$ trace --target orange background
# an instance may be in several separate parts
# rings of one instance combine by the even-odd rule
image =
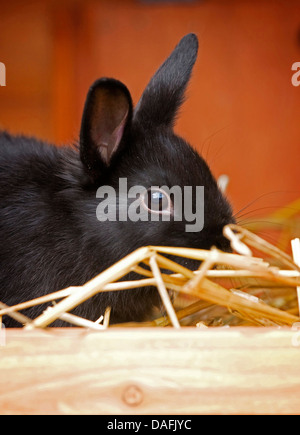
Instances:
[[[129,88],[136,103],[151,76],[183,35],[189,32],[197,32],[200,42],[199,56],[176,130],[204,155],[216,176],[226,172],[230,177],[228,195],[236,212],[253,201],[246,210],[247,216],[268,213],[300,196],[299,173],[300,151],[300,87],[291,86],[292,64],[300,60],[300,0],[214,0],[182,2],[150,2],[135,0],[77,0],[21,1],[5,2],[0,0],[0,61],[6,64],[7,87],[0,87],[0,126],[13,132],[21,132],[60,144],[77,140],[81,114],[86,93],[93,80],[104,75],[121,79]]]

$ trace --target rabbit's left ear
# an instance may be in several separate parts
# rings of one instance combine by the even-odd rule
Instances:
[[[145,128],[159,126],[163,125],[168,126],[173,126],[178,109],[182,105],[184,98],[184,93],[190,78],[193,67],[197,57],[198,47],[198,40],[196,35],[191,33],[182,38],[171,54],[161,66],[150,81],[143,94],[135,110],[134,121],[138,122],[140,126]]]
[[[113,157],[118,149],[126,129],[131,120],[132,114],[132,101],[131,96],[126,86],[119,81],[114,79],[103,78],[98,80],[93,84],[88,93],[82,118],[80,137],[80,157],[92,178],[97,178],[101,175],[101,171],[109,166]]]

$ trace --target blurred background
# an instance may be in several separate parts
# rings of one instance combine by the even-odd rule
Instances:
[[[0,127],[14,133],[25,133],[59,144],[77,141],[84,101],[89,86],[97,77],[108,76],[121,80],[128,86],[136,103],[151,76],[185,33],[196,32],[200,42],[199,56],[188,91],[188,98],[182,109],[176,128],[206,159],[216,177],[225,173],[230,177],[227,194],[233,205],[235,213],[240,213],[241,219],[255,220],[255,216],[271,215],[283,206],[292,214],[300,208],[300,203],[288,204],[300,198],[299,170],[300,144],[300,87],[294,87],[291,83],[293,62],[300,62],[300,0],[294,0],[104,0],[82,0],[6,1],[0,0],[0,61],[6,65],[6,87],[0,87]]]

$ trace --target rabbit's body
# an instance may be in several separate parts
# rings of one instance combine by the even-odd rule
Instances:
[[[98,223],[95,211],[99,202],[96,198],[96,189],[86,188],[86,178],[77,148],[65,147],[58,148],[37,141],[31,138],[12,136],[2,132],[0,139],[0,226],[1,241],[0,264],[1,300],[10,305],[74,285],[81,285],[89,280],[131,251],[126,242],[122,247],[119,240],[121,235],[116,228],[111,232],[107,232],[107,223]],[[131,319],[142,320],[151,310],[153,306],[147,302],[152,289],[143,289],[143,292],[137,290],[131,291],[129,299],[126,304],[126,292],[103,293],[99,305],[94,299],[83,304],[75,310],[76,314],[96,320],[107,306],[114,306],[114,311],[112,320],[118,322]],[[25,311],[28,316],[34,316],[38,313],[36,307]],[[8,326],[18,326],[15,321],[7,317],[4,322]]]
[[[82,285],[121,258],[143,245],[169,245],[208,249],[213,245],[226,250],[229,246],[222,234],[222,227],[233,220],[230,206],[222,195],[206,163],[184,140],[174,134],[172,125],[183,96],[197,54],[197,40],[194,35],[187,35],[180,43],[151,80],[134,112],[129,92],[123,84],[113,79],[100,79],[90,88],[83,116],[79,147],[57,147],[39,142],[35,139],[0,133],[0,300],[9,305],[31,299],[70,286]],[[168,205],[159,204],[158,214],[167,213],[171,218],[165,221],[159,220],[136,221],[117,219],[98,221],[97,208],[102,199],[98,195],[98,186],[110,186],[117,194],[120,189],[120,180],[126,180],[128,189],[139,184],[149,190],[153,186],[192,186],[204,186],[204,229],[198,232],[186,232],[186,220],[175,221],[172,200],[160,191],[154,191],[154,195],[160,194]],[[157,292],[152,287],[133,290],[99,294],[75,309],[76,314],[95,320],[102,314],[107,306],[112,306],[112,322],[143,320],[158,302]],[[35,317],[42,309],[34,307],[25,312],[29,316]],[[118,212],[124,206],[122,198],[118,197],[116,206]],[[14,321],[6,317],[5,322],[7,326],[17,325]],[[154,213],[154,209],[148,209],[149,217]],[[126,208],[134,201],[129,199]],[[186,265],[193,264],[186,259]]]

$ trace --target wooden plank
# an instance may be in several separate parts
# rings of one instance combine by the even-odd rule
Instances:
[[[233,328],[229,329],[217,328],[202,331],[196,328],[168,329],[153,328],[145,329],[112,329],[102,332],[89,332],[75,327],[41,331],[7,330],[2,335],[0,351],[0,414],[183,414],[298,414],[300,410],[300,339],[299,332],[287,329]]]

